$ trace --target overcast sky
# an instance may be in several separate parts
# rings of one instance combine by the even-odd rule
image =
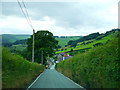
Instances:
[[[98,32],[102,33],[118,27],[118,1],[120,0],[79,0],[79,2],[25,2],[31,21],[36,33],[39,30],[48,30],[54,34],[54,35],[63,36],[74,36],[87,35],[91,33]],[[32,30],[30,26],[28,24],[17,2],[2,2],[2,18],[0,18],[0,34],[32,34]]]

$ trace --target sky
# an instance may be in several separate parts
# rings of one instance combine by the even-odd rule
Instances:
[[[54,0],[53,2],[41,2],[35,1],[35,2],[32,0],[32,2],[25,2],[30,19],[32,23],[32,25],[36,32],[40,30],[48,30],[53,33],[54,36],[83,36],[88,35],[88,34],[97,32],[104,33],[107,31],[110,31],[111,29],[118,28],[118,1],[120,0],[79,0],[75,2],[65,1],[66,0],[59,2],[61,1],[58,2]],[[32,29],[27,22],[17,2],[13,0],[12,2],[4,2],[4,0],[0,4],[2,8],[1,14],[0,17],[0,34],[32,34]],[[24,6],[23,9],[25,10]],[[20,1],[22,0],[18,0]]]

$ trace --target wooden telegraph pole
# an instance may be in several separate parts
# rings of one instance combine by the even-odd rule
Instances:
[[[41,62],[43,65],[43,50],[41,50]]]
[[[25,3],[22,1],[22,4],[20,2],[19,0],[16,1],[18,2],[19,5],[25,18],[25,17],[29,25],[32,28],[33,31],[33,49],[32,49],[32,63],[34,63],[34,32],[36,31],[33,29],[33,26],[28,14],[29,15]],[[22,6],[24,6],[25,10],[23,8]],[[23,4],[23,5],[22,5]]]
[[[32,55],[32,63],[34,63],[34,37],[35,39],[34,34],[35,30],[33,28],[33,44]]]

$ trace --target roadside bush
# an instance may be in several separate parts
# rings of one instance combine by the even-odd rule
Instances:
[[[120,88],[120,73],[118,72],[120,69],[119,63],[120,63],[118,55],[119,55],[118,46],[118,40],[120,39],[116,38],[118,39],[113,40],[102,46],[100,46],[93,48],[88,51],[87,51],[84,53],[78,54],[71,58],[67,60],[59,62],[56,66],[56,68],[57,70],[73,80],[82,86],[86,88]]]
[[[2,53],[2,87],[5,88],[25,88],[25,86],[29,83],[38,75],[42,72],[43,72],[44,68],[44,66],[42,65],[36,64],[38,63],[32,63],[28,61],[27,61],[22,57],[16,54],[13,54],[9,52],[6,48],[3,48]]]

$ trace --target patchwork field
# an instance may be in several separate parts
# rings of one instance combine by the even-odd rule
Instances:
[[[71,40],[76,40],[80,38],[81,37],[83,36],[76,37],[72,36],[70,37],[71,36],[64,38],[57,38],[55,39],[59,41],[58,45],[62,46],[60,47],[66,47],[64,46],[68,44],[67,43]],[[71,39],[71,37],[72,37],[72,38]]]
[[[75,51],[76,50],[86,49],[86,48],[93,48],[94,46],[93,45],[97,43],[102,43],[102,44],[105,44],[107,41],[110,41],[113,40],[117,36],[118,31],[115,32],[115,33],[112,33],[110,35],[107,36],[102,38],[102,39],[99,40],[96,40],[96,39],[86,40],[86,41],[84,41],[84,43],[91,42],[91,43],[88,43],[88,44],[82,44],[83,42],[79,42],[79,43],[77,43],[76,47],[71,47],[71,46],[64,47],[60,49],[59,51],[56,52],[56,53],[60,53],[60,52],[68,52],[71,51],[72,48]],[[61,49],[63,49],[62,51]],[[91,42],[92,41],[92,42]],[[82,44],[82,45],[81,44]]]

